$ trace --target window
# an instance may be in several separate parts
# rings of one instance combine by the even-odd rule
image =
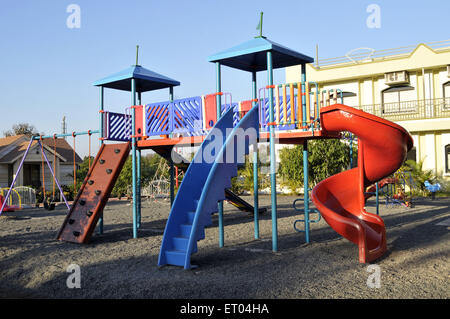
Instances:
[[[13,164],[8,164],[8,185],[11,185],[13,180],[14,175],[13,175],[14,173],[13,168]]]
[[[445,146],[445,172],[446,174],[450,174],[450,144],[449,144]]]
[[[443,91],[444,105],[446,108],[450,108],[450,81],[443,84]]]
[[[417,101],[416,103],[417,98],[415,88],[411,86],[397,86],[388,88],[382,91],[382,105],[383,113],[388,113],[409,112],[416,110]]]
[[[446,98],[450,98],[450,81],[443,84],[443,97]]]

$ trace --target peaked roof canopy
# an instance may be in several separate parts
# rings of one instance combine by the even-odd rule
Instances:
[[[257,37],[234,47],[211,56],[208,59],[209,62],[219,62],[224,65],[234,68],[250,72],[267,70],[267,52],[270,51],[272,52],[273,69],[308,63],[312,63],[314,59],[285,47],[270,40],[264,37]]]
[[[135,65],[93,83],[96,86],[101,86],[114,89],[127,91],[131,91],[131,79],[136,79],[136,92],[142,92],[161,89],[180,85],[180,82],[177,81],[147,69],[139,65]]]

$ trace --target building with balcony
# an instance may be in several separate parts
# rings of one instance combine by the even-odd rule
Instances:
[[[450,179],[450,40],[399,48],[377,51],[367,48],[357,49],[342,57],[318,60],[314,63],[306,64],[306,73],[307,81],[316,82],[320,90],[338,89],[342,90],[342,97],[345,104],[393,121],[407,129],[414,139],[414,147],[407,156],[417,161],[424,160],[423,168],[432,170],[439,176]],[[286,83],[301,81],[301,66],[286,67]]]

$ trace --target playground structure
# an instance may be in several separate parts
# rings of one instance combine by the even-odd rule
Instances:
[[[179,82],[144,68],[137,63],[129,68],[94,83],[100,90],[100,126],[99,130],[101,147],[71,207],[66,202],[69,212],[57,236],[59,240],[80,243],[88,242],[97,224],[99,233],[103,232],[103,209],[123,165],[131,150],[132,163],[133,223],[133,238],[137,238],[141,222],[141,188],[140,181],[141,151],[149,148],[169,161],[169,190],[172,207],[165,229],[158,262],[160,266],[168,264],[192,268],[191,255],[197,251],[197,241],[205,237],[205,228],[212,223],[211,214],[218,212],[219,246],[224,247],[223,200],[229,200],[241,209],[254,212],[254,237],[259,240],[258,169],[258,142],[270,140],[270,160],[272,249],[275,253],[278,249],[275,143],[303,145],[304,193],[303,219],[296,221],[304,224],[303,231],[295,225],[295,229],[305,232],[305,243],[310,243],[310,223],[316,222],[322,217],[339,234],[358,245],[360,263],[370,262],[383,255],[386,250],[386,237],[384,224],[381,217],[365,212],[366,188],[396,171],[404,161],[407,151],[412,148],[412,138],[405,129],[391,122],[339,103],[339,90],[320,90],[316,83],[306,81],[305,65],[313,59],[269,40],[261,35],[240,45],[212,56],[208,60],[216,65],[216,93],[174,100],[173,89]],[[317,210],[310,209],[308,166],[308,141],[313,139],[342,138],[342,132],[349,132],[353,144],[353,134],[358,137],[358,165],[322,181],[312,189],[311,198]],[[252,99],[233,104],[231,93],[223,92],[221,82],[221,66],[250,72],[252,76]],[[254,189],[253,206],[230,191],[231,178],[237,175],[237,164],[243,162],[243,157],[253,145]],[[104,110],[104,88],[131,92],[131,106],[119,113]],[[273,69],[302,64],[302,71],[299,82],[273,85]],[[169,100],[142,105],[142,92],[169,88]],[[173,148],[196,145],[200,147],[191,164],[187,164]],[[175,166],[186,172],[175,198]],[[257,90],[256,75],[259,71],[267,71],[267,85]],[[202,161],[202,155],[214,143],[220,146],[210,161]],[[257,134],[242,137],[240,132],[252,129]],[[245,151],[238,154],[236,141],[241,141]],[[318,219],[310,219],[309,214],[320,212]],[[388,138],[391,142],[387,144],[382,141]]]
[[[25,208],[34,207],[36,203],[36,192],[33,188],[24,186],[14,187],[11,191],[9,197],[8,195],[7,203],[5,203],[5,207],[4,211],[8,211],[19,210]],[[10,188],[1,188],[0,191],[1,200],[0,205],[3,205],[3,200],[6,196],[6,195]]]
[[[3,205],[4,201],[5,203],[5,211],[13,211],[17,209],[21,209],[22,208],[22,204],[21,197],[19,193],[16,189],[12,189],[11,195],[7,198],[7,201],[5,200],[7,192],[8,192],[9,188],[1,188],[0,191],[0,205]]]
[[[377,216],[378,214],[378,210],[379,196],[384,196],[386,205],[388,207],[401,206],[409,208],[413,207],[413,193],[417,186],[412,176],[410,171],[405,171],[401,168],[390,176],[385,178],[371,186],[367,189],[365,194],[366,200],[372,196],[376,196],[377,210]]]
[[[7,201],[3,195],[0,195],[0,205],[3,207],[3,211],[8,212],[12,212],[16,210],[16,209],[20,209],[22,207],[13,205],[12,204],[10,200],[9,203]],[[9,200],[9,198],[7,199]]]
[[[412,177],[411,172],[400,169],[392,175],[391,182],[386,184],[386,191],[382,192],[385,197],[387,206],[391,206],[398,205],[410,208],[413,207],[413,193],[417,186],[416,185]]]
[[[41,163],[43,204],[45,209],[52,210],[55,208],[56,192],[56,186],[59,191],[59,196],[64,202],[69,211],[70,207],[62,189],[62,188],[55,175],[56,141],[59,138],[71,136],[73,137],[73,155],[74,159],[73,174],[73,182],[74,190],[76,190],[76,186],[75,139],[77,135],[89,135],[89,169],[91,166],[90,160],[91,146],[91,135],[100,133],[97,131],[93,131],[89,130],[85,132],[73,132],[69,134],[56,134],[44,136],[40,135],[32,136],[26,148],[12,182],[1,205],[0,211],[0,215],[6,210],[7,202],[12,194],[17,193],[18,197],[26,200],[25,205],[36,205],[36,192],[28,187],[20,186],[14,189],[17,177],[23,166],[25,160],[30,150],[33,143],[37,142],[41,155],[42,159]],[[50,163],[44,151],[43,139],[53,139],[54,143],[53,156],[54,156],[53,167]],[[47,196],[45,184],[45,164],[46,164],[52,176],[52,196]],[[22,204],[18,206],[22,209]]]

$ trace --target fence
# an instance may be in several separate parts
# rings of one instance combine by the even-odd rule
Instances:
[[[445,118],[450,117],[450,97],[447,98],[433,99],[406,101],[390,103],[363,105],[358,108],[364,111],[383,118],[393,121],[418,120],[424,119]]]

